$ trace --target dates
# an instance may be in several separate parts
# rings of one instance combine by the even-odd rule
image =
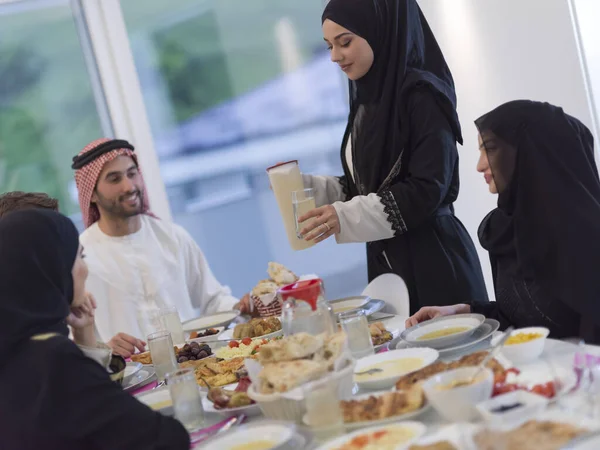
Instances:
[[[212,351],[209,345],[205,344],[200,344],[196,342],[192,342],[192,343],[184,345],[177,353],[177,361],[180,363],[188,361],[194,361],[202,359],[212,355]]]

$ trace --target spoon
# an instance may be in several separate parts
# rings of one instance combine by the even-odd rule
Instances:
[[[356,375],[371,375],[376,373],[383,372],[383,369],[379,368],[373,368],[362,372],[358,372],[354,374]]]
[[[476,378],[484,369],[489,361],[491,361],[498,353],[510,336],[515,327],[509,326],[505,331],[503,336],[489,352],[487,356],[482,360],[474,374],[467,380],[468,384],[473,383]]]

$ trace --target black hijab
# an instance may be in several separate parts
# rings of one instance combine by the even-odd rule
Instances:
[[[566,114],[561,108],[545,103],[521,100],[504,104],[476,121],[499,194],[498,207],[483,222],[479,231],[480,241],[492,256],[510,253],[515,255],[523,275],[537,283],[546,297],[560,299],[581,315],[592,317],[600,325],[600,279],[597,272],[600,267],[600,182],[593,152],[593,138],[589,130],[577,119]]]
[[[37,334],[54,332],[68,336],[68,331],[65,320],[69,313],[73,295],[72,269],[76,258],[79,246],[78,231],[69,219],[54,211],[37,209],[13,212],[0,222],[0,365],[19,343]]]
[[[409,94],[418,87],[427,88],[434,94],[439,108],[443,111],[452,127],[456,140],[462,143],[461,131],[456,109],[456,96],[452,76],[433,34],[415,0],[330,0],[323,13],[322,22],[329,19],[368,41],[374,53],[374,62],[368,73],[357,81],[350,81],[350,114],[348,130],[351,134],[354,165],[354,176],[359,194],[379,192],[388,188],[399,174],[402,160],[411,156],[403,152],[410,139],[410,125],[406,107]]]

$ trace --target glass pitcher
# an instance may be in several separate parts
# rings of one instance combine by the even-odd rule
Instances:
[[[302,332],[306,332],[313,335],[324,333],[331,334],[335,332],[336,320],[332,309],[325,298],[324,286],[321,279],[313,279],[300,281],[280,288],[277,294],[282,305],[282,314],[281,319],[283,331],[285,335],[290,335]]]

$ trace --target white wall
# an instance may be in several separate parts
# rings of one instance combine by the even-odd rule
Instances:
[[[478,155],[477,136],[473,120],[504,102],[517,99],[541,100],[562,106],[568,113],[577,117],[591,128],[592,123],[568,0],[419,0],[420,5],[434,32],[454,75],[458,97],[458,111],[463,127],[464,147],[460,149],[461,191],[457,205],[457,214],[464,223],[476,242],[490,294],[493,290],[487,253],[479,247],[476,234],[480,221],[495,206],[496,198],[488,193],[484,180],[475,170]]]

